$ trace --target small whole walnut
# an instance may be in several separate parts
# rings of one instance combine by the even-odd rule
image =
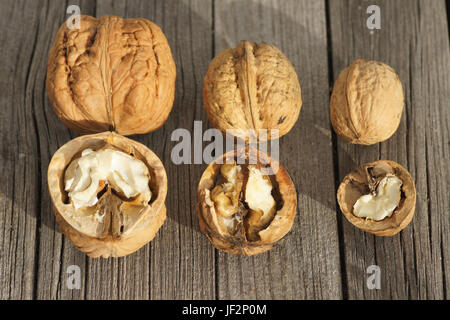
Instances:
[[[345,140],[354,144],[371,145],[386,140],[394,134],[399,125],[404,105],[404,96],[401,82],[398,76],[392,68],[385,64],[377,61],[367,61],[363,59],[356,59],[351,65],[342,70],[333,88],[330,103],[330,116],[333,127],[336,133]]]
[[[61,147],[53,156],[50,162],[47,175],[49,191],[59,228],[74,244],[77,248],[91,257],[117,257],[131,254],[153,239],[166,218],[166,208],[164,203],[167,191],[167,176],[163,165],[157,156],[144,145],[112,132],[106,132],[97,134],[81,136],[70,141]]]
[[[46,83],[48,95],[57,115],[66,126],[80,133],[96,133],[111,130],[123,135],[140,134],[155,130],[162,126],[167,119],[173,104],[175,88],[176,70],[169,45],[161,29],[154,23],[142,18],[123,19],[116,16],[104,16],[98,19],[81,14],[80,28],[69,29],[65,22],[59,29],[49,52]]]
[[[380,160],[363,164],[356,170],[347,175],[338,188],[337,197],[340,208],[347,220],[357,227],[367,232],[382,236],[391,236],[396,234],[407,226],[413,218],[415,209],[416,199],[416,193],[414,181],[408,171],[396,162],[387,160]]]
[[[255,255],[271,249],[275,243],[287,234],[291,228],[296,214],[297,202],[297,195],[294,185],[285,169],[276,161],[265,154],[251,147],[231,151],[220,157],[210,164],[204,172],[198,186],[198,196],[197,211],[201,230],[216,248],[225,252],[244,255]],[[269,174],[273,168],[276,174]]]
[[[272,45],[265,43],[254,43],[247,41],[242,41],[235,49],[229,48],[219,53],[211,62],[207,73],[204,79],[203,94],[205,110],[212,126],[224,132],[228,129],[242,130],[231,134],[244,139],[254,135],[248,132],[253,129],[256,135],[255,139],[265,140],[286,134],[294,125],[298,118],[302,104],[301,89],[297,75],[292,65],[282,52]],[[259,129],[267,129],[267,133],[260,134]],[[278,133],[271,132],[277,128]]]

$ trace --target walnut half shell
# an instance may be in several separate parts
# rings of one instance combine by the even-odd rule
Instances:
[[[166,208],[164,203],[167,192],[167,176],[163,165],[157,156],[145,146],[139,143],[112,132],[106,132],[92,135],[81,136],[70,141],[61,147],[53,156],[48,167],[48,185],[56,219],[60,229],[75,245],[79,249],[91,257],[117,257],[127,255],[137,250],[153,239],[157,232],[164,222],[166,217]],[[140,202],[135,199],[129,199],[105,186],[97,195],[99,200],[95,206],[75,209],[64,189],[64,178],[66,170],[71,162],[79,157],[82,151],[88,149],[96,150],[108,148],[122,151],[140,160],[147,166],[149,174],[149,187],[151,191],[151,198],[149,202]],[[98,220],[98,213],[102,218]]]
[[[298,119],[302,103],[300,83],[294,68],[291,63],[281,51],[274,46],[266,43],[254,43],[247,41],[241,41],[236,48],[229,48],[219,53],[211,62],[207,73],[204,79],[203,91],[204,105],[208,118],[212,126],[224,132],[228,130],[239,130],[229,133],[245,140],[249,137],[261,140],[270,140],[273,134],[278,134],[280,137],[290,131]],[[260,129],[267,129],[267,134],[260,134]],[[279,133],[271,133],[274,128]],[[257,136],[251,134],[252,129]]]
[[[225,252],[244,255],[252,255],[261,253],[271,249],[275,243],[287,234],[291,228],[296,214],[297,198],[295,187],[286,170],[276,161],[265,154],[253,148],[248,148],[231,151],[223,155],[210,164],[204,172],[198,186],[198,196],[197,211],[201,230],[216,248]],[[263,169],[278,168],[275,174],[269,175]],[[234,174],[228,173],[232,170],[224,170],[225,166],[234,166],[235,170]],[[252,172],[259,172],[256,180],[251,182]],[[271,201],[267,201],[270,197]]]
[[[109,130],[114,131],[122,135],[141,134],[156,130],[164,124],[172,108],[175,89],[176,69],[168,42],[161,29],[154,23],[142,18],[123,19],[116,16],[104,16],[97,19],[91,16],[81,15],[80,29],[69,29],[65,22],[59,29],[49,52],[46,85],[49,98],[57,115],[66,126],[82,134],[103,132]]]
[[[396,234],[407,226],[412,220],[414,215],[416,200],[416,191],[414,182],[408,171],[396,162],[387,160],[378,160],[378,161],[362,164],[357,170],[350,173],[346,176],[338,188],[337,197],[340,208],[347,220],[357,227],[367,232],[382,236],[391,236]],[[381,180],[387,176],[394,176],[400,179],[402,183],[400,190],[400,200],[398,205],[390,216],[378,221],[366,218],[359,217],[354,214],[354,205],[361,196],[376,192],[376,189]]]

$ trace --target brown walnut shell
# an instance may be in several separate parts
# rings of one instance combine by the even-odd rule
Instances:
[[[244,255],[248,256],[258,254],[269,250],[273,248],[274,244],[286,235],[292,227],[296,213],[297,205],[297,196],[295,187],[285,168],[281,166],[278,162],[266,154],[255,149],[247,146],[247,148],[231,151],[221,156],[209,165],[202,175],[198,187],[198,202],[196,207],[201,231],[206,235],[209,240],[217,249],[228,253]],[[218,220],[219,216],[214,203],[210,196],[211,191],[216,185],[222,164],[234,161],[243,166],[249,163],[256,163],[264,167],[278,168],[276,174],[269,176],[273,187],[272,194],[276,201],[276,212],[272,220],[257,233],[257,239],[249,240],[248,233],[249,223],[246,219],[246,213],[242,214],[232,233],[222,227]]]
[[[167,176],[163,165],[158,157],[145,146],[137,142],[112,132],[106,132],[97,134],[81,136],[70,141],[61,147],[53,156],[48,167],[48,185],[55,215],[60,229],[75,245],[79,249],[91,257],[118,257],[127,255],[137,250],[153,239],[166,218],[166,208],[164,203],[167,192]],[[108,188],[99,198],[98,203],[92,208],[80,211],[75,210],[64,188],[64,177],[65,171],[71,161],[79,157],[82,151],[88,148],[97,150],[105,147],[114,148],[132,155],[145,163],[149,170],[150,176],[149,186],[152,193],[151,201],[144,206],[132,200],[123,200]],[[102,222],[96,221],[94,216],[95,210],[100,210],[105,215]]]
[[[65,23],[61,26],[49,51],[46,83],[48,95],[57,115],[66,126],[82,134],[95,133],[111,130],[123,135],[140,134],[156,130],[164,124],[172,108],[174,98],[176,70],[169,45],[161,29],[154,23],[142,18],[123,19],[116,16],[104,16],[97,19],[91,16],[81,15],[80,29],[69,29]]]
[[[235,49],[229,48],[219,53],[211,62],[204,80],[203,92],[204,104],[205,109],[212,126],[224,132],[228,129],[239,129],[245,132],[234,132],[235,136],[246,139],[249,130],[253,129],[260,140],[267,140],[265,135],[259,136],[259,129],[267,129],[269,140],[272,135],[271,130],[277,129],[280,137],[288,132],[294,125],[298,118],[302,104],[301,89],[297,75],[292,65],[282,52],[272,45],[265,43],[254,43],[247,41],[242,41]]]
[[[398,128],[404,106],[404,96],[401,82],[398,76],[390,66],[378,61],[367,61],[363,59],[356,59],[352,64],[341,71],[333,88],[330,103],[330,117],[334,130],[340,137],[349,142],[354,144],[371,145],[386,140],[392,136]]]
[[[416,200],[416,191],[414,182],[408,171],[396,162],[388,160],[379,160],[373,162],[362,164],[357,170],[350,173],[346,176],[338,188],[337,197],[340,208],[347,220],[355,226],[367,232],[381,236],[391,236],[396,234],[407,226],[412,220],[414,215]],[[402,181],[401,192],[401,199],[399,204],[390,217],[387,217],[379,221],[359,217],[353,214],[353,207],[356,202],[362,195],[369,194],[371,190],[370,185],[374,186],[388,174],[393,174]]]

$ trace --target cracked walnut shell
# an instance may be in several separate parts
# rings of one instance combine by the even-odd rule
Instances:
[[[277,129],[280,137],[287,133],[294,125],[298,118],[302,104],[301,89],[297,75],[292,65],[282,52],[272,45],[265,43],[254,43],[247,41],[241,41],[235,49],[229,48],[219,53],[211,62],[207,73],[204,79],[203,91],[204,105],[208,118],[212,126],[224,132],[228,129],[245,130],[241,132],[234,132],[235,136],[245,139],[249,136],[248,130],[254,130],[259,140],[266,140],[266,135],[259,135],[259,129],[268,129],[268,138],[277,135],[269,130]]]
[[[166,208],[164,203],[167,192],[167,179],[164,167],[158,157],[144,145],[112,132],[105,132],[97,134],[81,136],[70,141],[64,145],[53,155],[48,168],[48,185],[56,219],[60,229],[74,244],[77,248],[91,257],[117,257],[127,255],[137,250],[153,239],[157,232],[164,222],[166,217]],[[148,184],[146,198],[140,195],[127,198],[116,186],[113,181],[101,180],[98,184],[98,189],[92,190],[99,200],[93,205],[77,207],[66,190],[68,173],[72,170],[71,164],[81,158],[85,150],[112,150],[119,151],[127,157],[140,160],[136,162],[145,164]],[[115,166],[119,177],[126,178],[131,172]],[[91,185],[95,179],[92,175],[85,180]],[[87,173],[93,171],[88,167]]]
[[[333,127],[336,133],[345,140],[353,144],[369,145],[384,141],[391,137],[399,126],[404,105],[404,96],[401,82],[398,76],[390,66],[378,61],[367,61],[363,59],[356,59],[352,64],[341,71],[333,88],[330,103],[330,116]]]
[[[103,132],[109,130],[124,135],[141,134],[156,130],[164,124],[168,117],[173,105],[175,87],[176,69],[169,45],[161,29],[154,23],[142,18],[123,19],[116,16],[104,16],[99,19],[81,14],[80,29],[69,29],[65,23],[61,26],[49,51],[46,84],[48,95],[57,115],[66,126],[82,134]]]
[[[412,220],[414,215],[416,200],[416,193],[414,181],[408,171],[396,162],[387,160],[379,160],[372,162],[363,164],[356,170],[348,174],[344,179],[338,188],[337,197],[340,208],[347,220],[355,226],[367,232],[381,236],[391,236],[396,234],[407,226]],[[380,191],[379,187],[385,177],[394,177],[401,180],[401,184],[398,204],[390,215],[379,221],[369,218],[360,217],[355,214],[355,205],[360,198],[367,195],[377,196]]]
[[[198,197],[197,210],[200,228],[214,246],[218,249],[225,252],[244,255],[255,255],[271,249],[275,243],[286,235],[291,228],[296,214],[297,198],[295,187],[286,170],[276,161],[265,154],[253,148],[248,147],[244,149],[230,151],[210,164],[204,172],[198,186]],[[275,174],[267,174],[272,168]]]

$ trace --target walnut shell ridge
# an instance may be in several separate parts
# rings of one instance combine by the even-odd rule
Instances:
[[[277,129],[280,137],[288,132],[294,125],[298,119],[302,103],[300,84],[295,70],[290,62],[281,51],[274,46],[266,43],[254,43],[247,41],[241,41],[236,48],[229,48],[219,53],[211,62],[204,80],[203,90],[204,106],[209,120],[212,126],[224,132],[228,129],[255,130],[258,138],[265,141],[265,136],[259,137],[258,129],[267,129],[269,140],[272,135],[270,130]],[[236,132],[234,135],[246,139],[245,133]]]
[[[297,209],[297,195],[295,187],[289,175],[283,166],[278,162],[264,153],[252,147],[230,151],[219,157],[209,165],[203,173],[199,182],[197,191],[198,199],[196,208],[199,221],[200,228],[215,248],[224,252],[248,256],[262,253],[269,250],[290,231],[293,225]],[[273,168],[278,168],[273,178],[276,182],[276,187],[281,197],[282,201],[281,206],[277,208],[276,214],[272,220],[268,225],[258,232],[259,239],[255,241],[247,239],[244,228],[244,223],[242,220],[236,234],[231,234],[221,228],[218,219],[218,213],[210,196],[210,192],[214,187],[222,164],[234,160],[243,162],[251,158],[252,161],[269,165]]]
[[[349,222],[358,228],[370,233],[380,236],[392,236],[396,234],[406,227],[412,220],[414,216],[416,201],[416,191],[414,181],[408,171],[398,163],[388,160],[379,160],[373,162],[362,164],[354,171],[348,174],[343,180],[338,188],[337,197],[341,211]],[[372,171],[375,179],[384,177],[387,174],[392,174],[402,180],[401,193],[401,199],[399,204],[390,217],[387,217],[380,221],[376,221],[360,217],[353,214],[353,207],[359,197],[370,192],[367,190],[368,182],[368,170]]]
[[[386,140],[392,136],[399,126],[404,106],[404,97],[402,85],[398,76],[390,66],[378,61],[367,61],[363,59],[356,59],[352,64],[341,71],[334,85],[330,101],[330,117],[335,132],[343,139],[353,144],[371,145]]]
[[[166,213],[165,200],[167,192],[167,176],[163,165],[158,157],[147,147],[135,141],[112,132],[105,132],[97,134],[81,136],[70,141],[57,150],[50,162],[47,175],[50,197],[53,205],[53,209],[60,231],[66,235],[74,244],[77,248],[91,257],[118,257],[131,254],[152,240],[166,219]],[[88,148],[97,150],[107,145],[132,155],[144,162],[149,169],[150,175],[150,188],[153,194],[150,203],[137,209],[134,201],[126,202],[120,201],[118,197],[110,195],[105,200],[105,216],[101,223],[95,220],[94,214],[89,214],[77,212],[68,200],[67,194],[64,190],[64,175],[67,167],[73,159],[80,155],[82,151]]]
[[[65,22],[59,29],[49,52],[46,83],[47,93],[57,115],[66,126],[82,134],[103,132],[110,130],[123,135],[140,134],[156,130],[164,124],[172,108],[175,90],[176,68],[169,45],[161,29],[154,23],[142,18],[123,19],[116,16],[104,16],[99,19],[81,14],[80,29],[69,29]]]

